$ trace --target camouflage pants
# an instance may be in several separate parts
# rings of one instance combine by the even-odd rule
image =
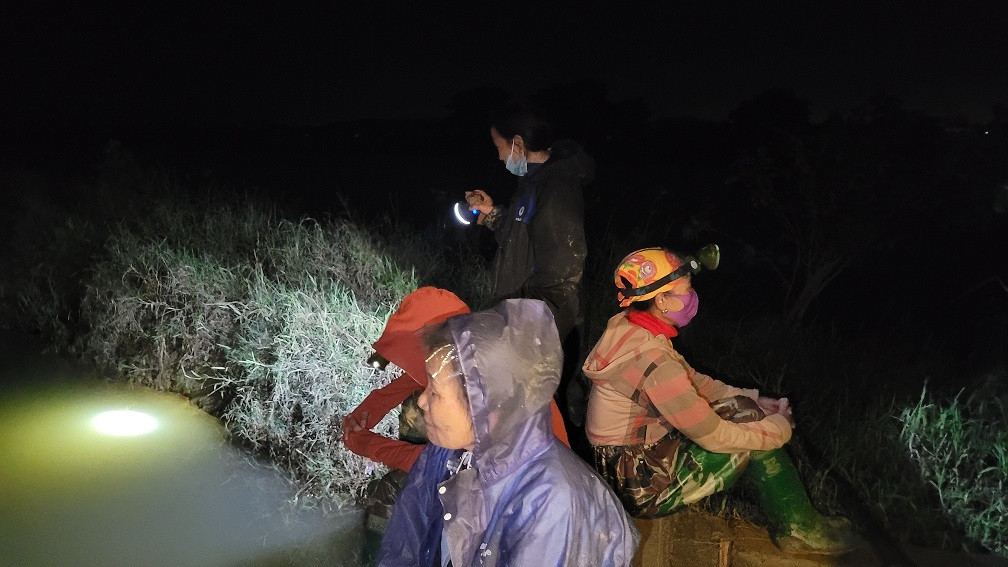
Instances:
[[[394,504],[405,483],[407,473],[393,469],[381,477],[372,480],[367,487],[361,503],[364,508],[364,529],[362,545],[362,565],[374,565],[385,532],[389,522]]]
[[[706,451],[674,431],[652,445],[610,446],[595,446],[594,451],[595,467],[616,493],[629,513],[634,517],[653,518],[667,515],[680,508],[731,486],[749,461],[749,452],[733,453],[715,453]]]
[[[369,482],[361,500],[364,510],[364,532],[361,561],[361,565],[373,565],[376,560],[380,545],[390,519],[394,504],[406,481],[407,473],[392,468],[383,476]],[[420,444],[427,442],[426,431],[423,413],[418,406],[418,401],[421,391],[417,390],[402,402],[399,417],[399,439]]]

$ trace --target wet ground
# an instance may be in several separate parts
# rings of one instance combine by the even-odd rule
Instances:
[[[885,567],[1008,567],[1008,559],[987,555],[979,555],[904,546],[897,543],[882,544],[868,540],[862,548],[843,556],[836,557],[786,554],[774,546],[766,528],[737,517],[714,516],[698,510],[688,508],[670,516],[657,520],[637,520],[636,524],[641,533],[642,540],[634,562],[634,567],[664,567],[679,566],[702,567]]]
[[[53,566],[187,566],[358,565],[361,517],[356,511],[326,516],[318,510],[290,511],[296,491],[280,473],[227,444],[221,424],[177,395],[110,387],[98,377],[60,357],[42,352],[38,341],[8,334],[0,351],[0,565]]]

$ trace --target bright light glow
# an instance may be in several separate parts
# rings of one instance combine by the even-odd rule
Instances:
[[[461,212],[459,207],[460,203],[456,202],[454,206],[454,213],[456,218],[461,224],[466,225],[470,225],[471,221],[465,218]]]
[[[157,428],[158,424],[157,420],[148,414],[131,410],[114,410],[102,412],[91,419],[91,425],[98,431],[109,436],[135,436],[147,434]]]

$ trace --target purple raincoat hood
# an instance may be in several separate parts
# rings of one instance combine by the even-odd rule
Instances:
[[[477,442],[473,450],[473,463],[484,483],[492,483],[512,472],[514,468],[549,445],[554,438],[548,405],[559,383],[562,360],[562,350],[551,312],[544,302],[535,300],[507,300],[489,310],[457,316],[447,322],[457,348],[465,382]]]

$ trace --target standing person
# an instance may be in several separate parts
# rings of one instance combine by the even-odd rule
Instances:
[[[544,301],[511,298],[488,310],[454,317],[427,333],[427,385],[419,401],[425,415],[430,442],[411,470],[384,537],[378,559],[380,567],[507,566],[617,567],[630,565],[639,536],[615,495],[597,474],[552,435],[548,406],[559,380],[561,348],[553,317]]]
[[[507,170],[521,179],[515,195],[507,207],[496,204],[485,191],[478,189],[465,193],[471,210],[479,212],[477,222],[493,231],[498,247],[493,269],[493,301],[520,297],[538,299],[546,302],[554,316],[565,355],[565,363],[558,396],[572,442],[576,449],[575,427],[580,425],[580,419],[574,416],[583,415],[583,402],[568,398],[568,386],[582,354],[580,331],[572,332],[583,323],[583,307],[580,295],[587,250],[585,237],[582,188],[594,179],[595,163],[573,140],[554,141],[551,125],[541,112],[527,105],[511,104],[498,109],[491,118],[490,137]]]
[[[693,264],[662,248],[645,248],[623,258],[614,275],[619,305],[626,309],[613,317],[582,367],[592,383],[586,420],[587,435],[594,448],[594,465],[620,497],[628,511],[636,517],[660,517],[730,486],[741,474],[750,484],[772,524],[774,543],[788,552],[843,554],[861,543],[845,518],[824,516],[813,508],[794,465],[782,447],[791,438],[793,421],[787,398],[775,399],[759,396],[758,390],[737,388],[695,371],[673,347],[672,340],[697,312],[699,299],[690,282]]]

